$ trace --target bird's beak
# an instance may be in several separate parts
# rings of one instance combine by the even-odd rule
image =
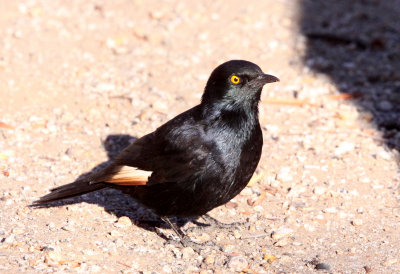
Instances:
[[[266,74],[262,74],[257,77],[249,82],[250,85],[255,88],[260,88],[266,84],[280,81],[278,78],[272,75]]]

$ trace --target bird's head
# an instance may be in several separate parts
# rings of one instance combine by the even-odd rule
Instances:
[[[240,60],[231,60],[220,65],[212,72],[206,86],[202,99],[202,104],[224,104],[228,106],[251,105],[257,106],[257,104],[260,99],[262,89],[265,84],[280,81],[277,77],[263,73],[259,66],[248,61]]]

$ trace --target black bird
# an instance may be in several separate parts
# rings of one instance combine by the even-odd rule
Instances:
[[[218,66],[210,75],[200,104],[175,117],[154,131],[137,140],[121,152],[107,168],[84,179],[52,189],[49,193],[33,203],[37,205],[68,198],[109,187],[121,190],[154,212],[170,225],[180,238],[182,244],[187,246],[190,241],[175,223],[171,222],[170,217],[199,217],[216,207],[226,203],[238,194],[247,185],[257,166],[261,155],[263,140],[258,118],[258,106],[263,86],[267,83],[279,81],[275,76],[264,74],[257,64],[242,60],[232,60]]]

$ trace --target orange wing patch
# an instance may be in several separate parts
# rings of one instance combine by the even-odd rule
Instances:
[[[129,186],[146,185],[147,182],[152,173],[151,171],[147,171],[141,170],[137,168],[128,166],[117,166],[112,174],[110,174],[102,181],[104,182],[111,183],[116,185]]]

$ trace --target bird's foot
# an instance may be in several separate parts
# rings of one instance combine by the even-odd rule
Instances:
[[[188,236],[183,232],[181,230],[178,226],[165,217],[161,218],[168,224],[169,224],[179,238],[179,240],[175,240],[167,237],[157,228],[156,227],[156,232],[160,237],[164,238],[167,242],[172,244],[175,245],[180,245],[184,247],[190,247],[195,251],[200,254],[203,249],[208,246],[213,246],[213,247],[217,246],[220,250],[222,248],[218,246],[212,241],[207,241],[199,243],[195,242]]]
[[[186,228],[186,233],[190,232],[199,231],[205,231],[212,230],[216,228],[231,231],[239,229],[240,227],[248,225],[248,223],[246,222],[237,222],[226,224],[228,223],[223,223],[212,217],[207,214],[206,214],[201,217],[209,224],[204,224],[197,222],[194,223],[198,225],[195,227],[191,227],[187,229]]]

